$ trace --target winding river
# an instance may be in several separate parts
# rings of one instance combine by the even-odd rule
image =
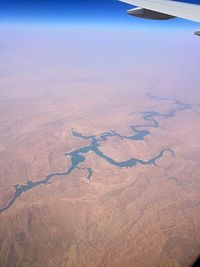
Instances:
[[[24,193],[32,189],[41,185],[45,185],[49,184],[54,177],[67,176],[75,169],[85,169],[88,174],[87,178],[90,182],[93,174],[93,169],[84,167],[83,168],[81,164],[85,162],[87,155],[90,151],[113,166],[121,168],[130,168],[134,167],[138,165],[156,165],[157,160],[163,157],[165,153],[170,153],[174,158],[175,156],[173,150],[169,148],[162,149],[159,153],[150,159],[146,160],[139,159],[133,157],[128,160],[119,162],[110,157],[102,152],[100,148],[102,143],[107,141],[113,137],[117,137],[121,139],[126,139],[136,141],[141,141],[146,139],[144,138],[151,134],[151,128],[160,128],[160,124],[159,119],[168,119],[176,116],[177,112],[193,109],[192,105],[183,103],[177,100],[170,99],[164,98],[150,94],[146,95],[151,99],[157,101],[170,101],[175,107],[165,113],[160,113],[156,111],[145,111],[138,113],[142,116],[140,117],[147,123],[134,125],[130,126],[133,134],[129,136],[122,135],[114,130],[102,133],[97,136],[94,135],[86,136],[79,132],[73,129],[71,131],[72,135],[76,138],[84,139],[89,141],[89,144],[65,154],[65,156],[71,158],[71,165],[67,171],[63,172],[58,172],[52,173],[42,179],[35,182],[28,180],[25,184],[21,185],[19,184],[15,185],[15,192],[13,196],[9,202],[6,207],[0,208],[0,213],[4,212],[13,206],[16,200]]]

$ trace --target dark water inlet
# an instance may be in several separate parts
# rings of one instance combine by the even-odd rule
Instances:
[[[134,167],[138,165],[156,165],[157,160],[163,157],[165,153],[170,153],[173,157],[175,156],[173,150],[169,148],[162,149],[158,154],[149,160],[145,160],[134,158],[125,161],[119,162],[116,161],[102,152],[100,149],[102,142],[106,142],[110,139],[108,138],[117,137],[121,139],[126,139],[134,141],[143,141],[147,136],[151,134],[150,128],[160,128],[160,124],[158,118],[164,119],[168,119],[175,116],[177,112],[192,109],[192,105],[183,103],[178,101],[160,97],[149,94],[147,96],[152,99],[158,101],[171,101],[175,106],[174,108],[165,113],[161,113],[154,111],[144,111],[139,113],[143,119],[147,124],[141,124],[129,126],[133,132],[133,134],[129,136],[122,135],[114,130],[108,131],[101,134],[97,136],[94,135],[86,136],[79,132],[73,129],[71,132],[74,137],[90,141],[88,145],[82,147],[65,154],[66,156],[71,158],[71,166],[67,171],[58,173],[51,173],[46,177],[38,181],[34,182],[29,180],[23,185],[15,185],[15,192],[12,198],[6,207],[0,209],[0,213],[5,211],[12,207],[16,200],[24,193],[38,186],[42,185],[46,185],[50,183],[52,178],[62,176],[66,176],[70,174],[75,168],[83,169],[87,170],[88,175],[87,178],[90,182],[93,174],[93,168],[83,168],[79,166],[81,163],[85,162],[87,153],[92,152],[97,156],[101,158],[113,166],[121,168],[129,168]]]

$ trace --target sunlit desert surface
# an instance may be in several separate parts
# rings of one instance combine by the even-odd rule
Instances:
[[[0,267],[7,267],[98,267],[189,267],[200,255],[200,107],[199,40],[188,32],[169,32],[150,31],[146,30],[141,33],[135,29],[109,28],[22,26],[0,25],[1,40],[0,47],[0,233]]]

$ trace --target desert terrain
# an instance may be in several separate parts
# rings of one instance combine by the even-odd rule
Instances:
[[[0,101],[0,267],[7,267],[80,267],[132,267],[172,267],[189,267],[200,255],[200,142],[200,78],[197,74],[200,57],[194,53],[187,55],[182,52],[189,44],[194,51],[198,46],[195,39],[188,39],[187,33],[181,33],[178,41],[170,40],[167,53],[163,35],[159,41],[160,49],[140,45],[149,37],[147,33],[141,34],[137,33],[137,40],[130,34],[131,30],[101,29],[74,29],[75,33],[70,29],[31,28],[7,26],[1,27]],[[159,34],[153,33],[157,43]]]

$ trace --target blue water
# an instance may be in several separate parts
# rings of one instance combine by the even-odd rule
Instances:
[[[158,101],[169,101],[174,104],[174,108],[165,113],[160,113],[156,111],[148,111],[138,112],[146,123],[146,124],[131,125],[130,128],[132,130],[133,134],[129,136],[122,135],[115,130],[108,131],[101,134],[97,136],[93,135],[86,136],[79,132],[73,129],[71,132],[74,137],[89,141],[89,144],[84,146],[69,153],[65,153],[65,156],[71,158],[71,166],[67,171],[58,173],[51,173],[46,177],[38,181],[34,182],[28,180],[26,184],[22,185],[15,185],[15,192],[12,198],[6,207],[0,209],[0,213],[1,213],[9,209],[22,194],[38,186],[42,185],[46,185],[50,183],[52,178],[60,176],[66,176],[70,174],[74,169],[85,169],[89,175],[86,177],[90,182],[93,174],[93,169],[88,167],[81,167],[80,165],[85,162],[87,155],[90,151],[113,166],[121,168],[130,168],[134,167],[138,165],[156,165],[157,160],[163,157],[165,153],[170,153],[174,158],[175,156],[173,150],[169,148],[162,149],[159,153],[150,159],[146,160],[139,159],[135,158],[130,158],[129,160],[118,162],[102,152],[100,148],[102,143],[109,141],[109,138],[116,137],[122,139],[126,139],[134,141],[141,141],[146,139],[144,138],[151,134],[151,128],[160,128],[159,118],[164,119],[168,119],[176,116],[177,112],[193,109],[192,105],[180,102],[180,101],[161,97],[150,94],[146,96],[153,100]]]

